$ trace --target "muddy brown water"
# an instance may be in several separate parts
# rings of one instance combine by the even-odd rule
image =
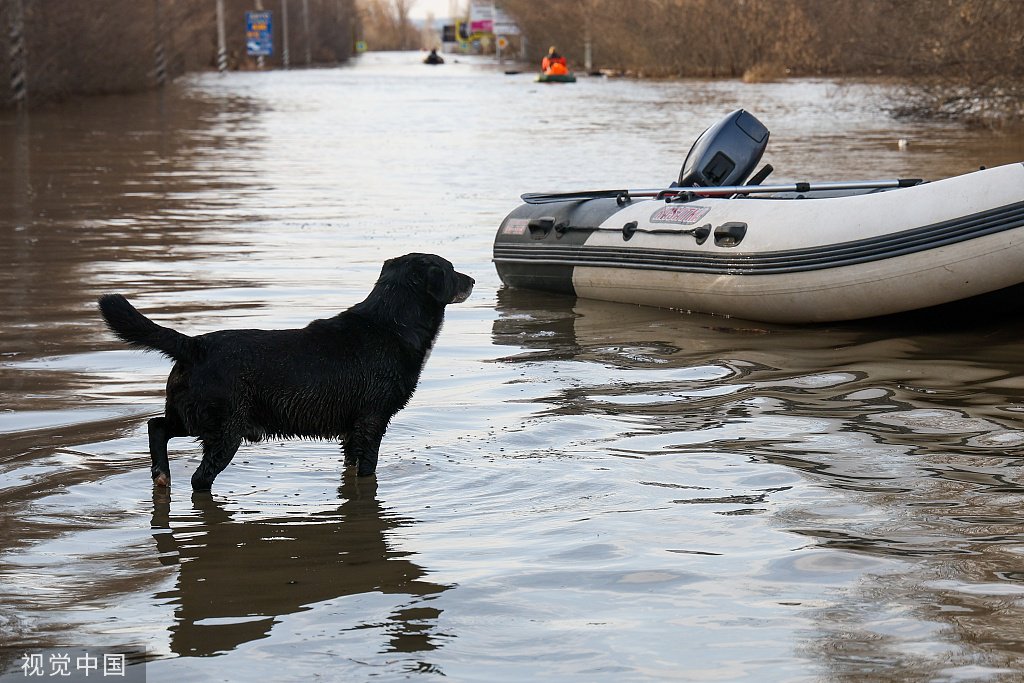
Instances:
[[[1024,677],[1024,353],[1024,318],[999,309],[972,319],[917,317],[805,328],[775,326],[503,289],[489,260],[494,230],[524,191],[659,185],[673,179],[692,140],[716,118],[741,105],[757,114],[774,132],[767,156],[780,180],[941,177],[1024,158],[1024,134],[894,122],[882,112],[879,88],[815,80],[751,85],[734,82],[641,82],[584,78],[570,86],[546,86],[471,59],[428,69],[415,54],[371,54],[342,69],[194,76],[156,94],[88,99],[0,119],[0,609],[0,660],[16,668],[23,654],[55,646],[144,648],[148,680],[445,680],[1012,681]],[[150,485],[145,420],[160,412],[168,361],[120,346],[101,326],[93,304],[99,293],[118,291],[162,323],[194,334],[224,327],[292,327],[361,300],[386,258],[410,251],[439,252],[478,280],[471,300],[452,307],[415,396],[386,434],[376,483],[343,475],[336,443],[292,441],[245,445],[209,495],[192,495],[188,482],[199,452],[189,440],[172,441],[172,488],[155,492]]]

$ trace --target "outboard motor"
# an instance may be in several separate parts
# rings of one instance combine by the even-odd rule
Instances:
[[[677,185],[684,187],[707,187],[740,185],[751,175],[762,156],[768,143],[769,131],[757,118],[742,108],[731,113],[702,133],[695,142],[688,154],[681,169]],[[770,167],[766,167],[767,172],[758,173],[758,183],[770,172]]]

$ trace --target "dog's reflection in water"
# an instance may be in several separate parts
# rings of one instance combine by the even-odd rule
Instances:
[[[423,580],[426,572],[403,552],[390,549],[388,535],[394,530],[414,522],[387,512],[376,499],[376,480],[356,477],[354,472],[346,472],[339,492],[342,503],[335,509],[303,516],[250,520],[244,512],[226,509],[236,502],[223,502],[207,492],[193,492],[191,513],[172,517],[168,488],[154,488],[154,536],[162,562],[178,565],[177,585],[157,597],[176,605],[174,623],[170,626],[172,651],[181,656],[207,656],[230,651],[245,643],[269,636],[278,618],[339,597],[367,594],[395,595],[394,605],[387,617],[375,612],[360,614],[322,604],[316,609],[331,610],[329,621],[336,630],[338,619],[348,620],[347,630],[364,629],[359,637],[366,638],[370,628],[382,630],[380,652],[425,652],[436,648],[440,639],[435,627],[440,611],[430,606],[430,599],[450,587]]]

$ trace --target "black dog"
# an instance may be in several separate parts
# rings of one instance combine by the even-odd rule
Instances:
[[[193,489],[206,490],[233,458],[243,439],[254,442],[269,438],[290,437],[340,439],[344,448],[346,466],[357,466],[360,477],[374,474],[380,442],[391,418],[408,403],[442,323],[445,305],[464,301],[472,291],[474,279],[455,270],[450,262],[436,255],[410,254],[386,261],[376,285],[364,301],[331,318],[314,321],[300,330],[224,330],[192,337],[154,323],[135,309],[121,294],[101,296],[98,307],[111,330],[126,343],[158,351],[176,361],[167,380],[165,415],[148,421],[153,482],[162,487],[170,484],[167,442],[172,437],[194,436],[203,443],[203,459],[192,478]]]

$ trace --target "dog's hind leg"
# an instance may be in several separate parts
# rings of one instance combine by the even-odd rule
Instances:
[[[152,461],[151,474],[153,481],[156,486],[166,487],[170,485],[170,477],[167,447],[168,441],[172,438],[180,436],[186,436],[184,430],[178,428],[174,422],[164,417],[158,417],[148,420],[149,447]]]
[[[228,466],[241,444],[241,439],[228,435],[218,435],[211,437],[202,437],[204,454],[201,463],[192,476],[191,482],[194,490],[208,490],[212,488],[212,484],[217,475]]]
[[[381,440],[387,427],[387,420],[376,417],[359,419],[344,442],[346,466],[358,463],[358,476],[369,476],[374,474],[376,468]]]
[[[347,433],[341,441],[341,448],[344,455],[344,465],[346,468],[353,467],[358,465],[358,457],[354,452],[352,447],[350,444],[350,437]]]

